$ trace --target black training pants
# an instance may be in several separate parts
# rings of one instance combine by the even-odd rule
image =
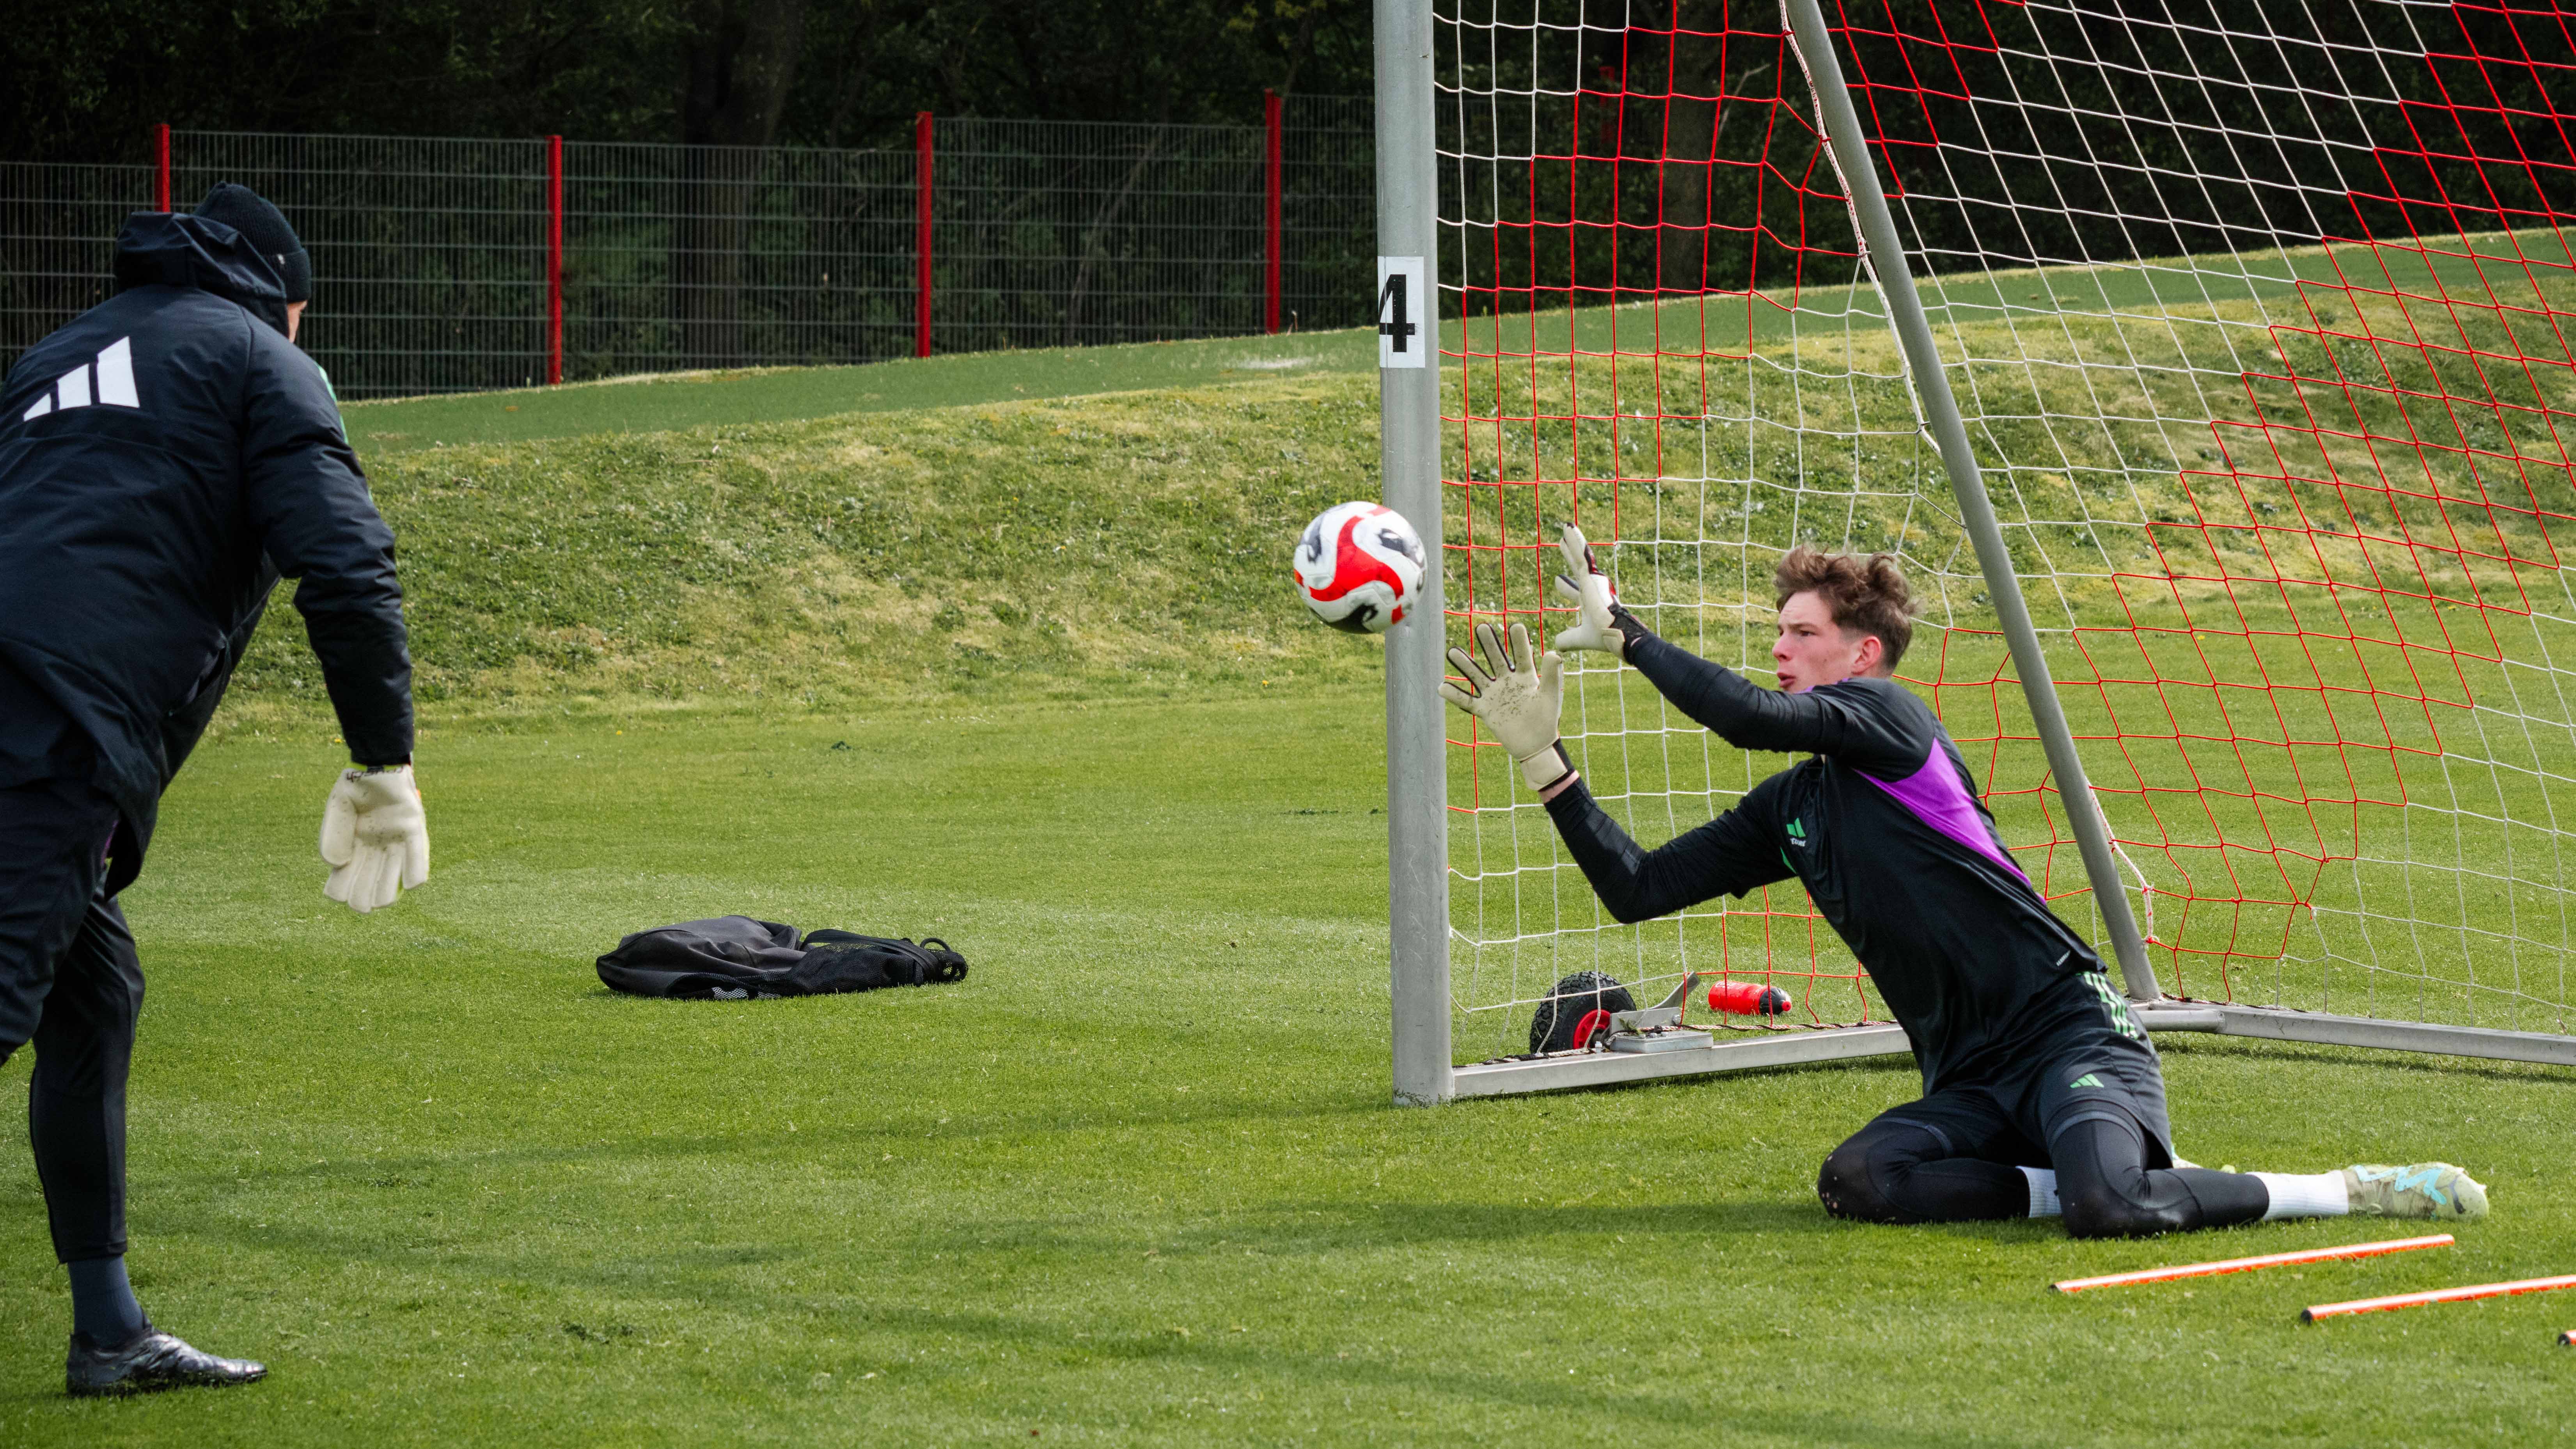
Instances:
[[[1954,1154],[1952,1146],[1926,1126],[1881,1118],[1836,1149],[1820,1175],[1819,1192],[1829,1212],[1839,1217],[1898,1224],[2019,1218],[2029,1211],[2028,1183],[2020,1166],[2052,1167],[2066,1230],[2075,1237],[2140,1236],[2236,1224],[2260,1218],[2269,1206],[2268,1190],[2253,1176],[2196,1168],[2150,1168],[2144,1134],[2133,1124],[2095,1117],[2070,1124],[2052,1140],[2042,1162],[2014,1164]]]
[[[144,986],[133,941],[114,899],[101,896],[106,851],[118,817],[113,802],[90,786],[58,780],[0,789],[0,1063],[30,1041],[36,1050],[29,1095],[29,1131],[58,1258],[64,1262],[119,1256],[125,1251],[125,1092]]]
[[[2163,1082],[2151,1051],[2114,1041],[2082,1043],[2042,1064],[2020,1083],[1949,1088],[1882,1114],[1831,1153],[1819,1174],[1818,1196],[1835,1217],[1897,1224],[2025,1217],[2031,1205],[2025,1167],[2053,1169],[2066,1230],[2076,1237],[2138,1236],[2235,1224],[2259,1218],[2269,1207],[2268,1188],[2250,1175],[2174,1166],[2166,1142]]]

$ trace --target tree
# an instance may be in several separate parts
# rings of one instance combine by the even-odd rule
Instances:
[[[185,128],[528,137],[555,131],[604,139],[665,139],[672,113],[670,80],[680,29],[663,0],[275,0],[256,6],[210,6],[182,0],[18,0],[0,31],[0,76],[5,76],[11,104],[0,108],[0,153],[21,160],[135,162],[147,159],[149,128],[157,120]]]
[[[740,284],[753,192],[759,181],[760,151],[773,143],[804,44],[806,0],[692,0],[680,49],[679,140],[696,148],[682,158],[687,202],[679,208],[670,251],[675,314],[681,319],[683,359],[696,366],[730,366],[742,358]]]
[[[1369,6],[1362,0],[587,0],[273,0],[261,5],[206,5],[192,0],[18,0],[0,34],[0,69],[12,103],[0,109],[0,154],[23,160],[141,162],[154,121],[203,129],[522,137],[558,133],[580,140],[900,147],[916,111],[1041,119],[1254,124],[1264,88],[1361,95],[1371,87]]]

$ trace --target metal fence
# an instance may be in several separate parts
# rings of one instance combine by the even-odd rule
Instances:
[[[965,120],[939,123],[934,224],[938,230],[932,328],[936,350],[1060,345],[1265,331],[1267,139],[1262,128],[1122,125]],[[1374,262],[1373,172],[1365,102],[1340,101],[1336,110],[1313,102],[1282,128],[1281,309],[1283,326],[1354,326],[1370,317]]]
[[[61,165],[0,161],[0,347],[9,358],[71,317],[106,297],[110,274],[110,240],[128,212],[152,203],[156,171],[153,166]]]
[[[344,396],[379,396],[526,385],[546,381],[547,142],[180,132],[171,136],[172,204],[186,208],[220,180],[247,184],[283,208],[315,262],[316,295],[301,336]]]
[[[575,142],[177,132],[169,134],[168,193],[182,207],[221,179],[248,184],[282,205],[314,256],[317,295],[302,338],[347,398],[474,390],[660,370],[870,361],[909,354],[1262,333],[1275,312],[1281,329],[1358,325],[1370,316],[1375,202],[1367,100],[1288,96],[1262,128],[925,119],[923,145],[899,151],[722,148]],[[0,344],[9,357],[107,293],[111,238],[126,212],[153,207],[164,178],[155,166],[0,165]]]
[[[910,152],[565,144],[564,365],[568,377],[593,377],[688,368],[869,361],[914,352],[916,157]]]

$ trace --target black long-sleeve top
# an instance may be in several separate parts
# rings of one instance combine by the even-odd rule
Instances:
[[[1948,733],[1924,703],[1889,679],[1857,678],[1795,694],[1772,691],[1631,626],[1627,657],[1676,708],[1739,748],[1813,755],[1756,785],[1734,809],[1652,851],[1641,849],[1576,780],[1546,805],[1571,853],[1612,915],[1633,922],[1795,877],[1865,969],[1912,1042],[1927,1092],[1958,1084],[2004,1081],[2084,1036],[2148,1051],[2089,946],[2054,915],[2006,850]]]

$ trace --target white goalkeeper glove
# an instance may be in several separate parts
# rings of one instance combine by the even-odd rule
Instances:
[[[332,868],[324,888],[325,896],[363,914],[394,902],[402,889],[420,887],[428,877],[429,847],[424,811],[410,765],[376,770],[352,768],[342,771],[329,796],[319,838],[320,856]]]
[[[1563,660],[1552,651],[1534,661],[1527,626],[1515,622],[1510,629],[1508,651],[1501,631],[1488,621],[1474,630],[1485,656],[1497,664],[1491,672],[1463,649],[1451,648],[1447,657],[1472,688],[1472,693],[1444,680],[1437,686],[1444,699],[1481,720],[1521,767],[1524,778],[1533,789],[1546,790],[1574,774],[1559,737]]]
[[[1577,526],[1570,522],[1561,526],[1560,547],[1568,573],[1557,576],[1556,593],[1580,610],[1577,623],[1555,634],[1553,645],[1558,650],[1606,652],[1617,658],[1624,658],[1625,637],[1613,622],[1612,609],[1617,600],[1614,584],[1596,563],[1588,540]]]

